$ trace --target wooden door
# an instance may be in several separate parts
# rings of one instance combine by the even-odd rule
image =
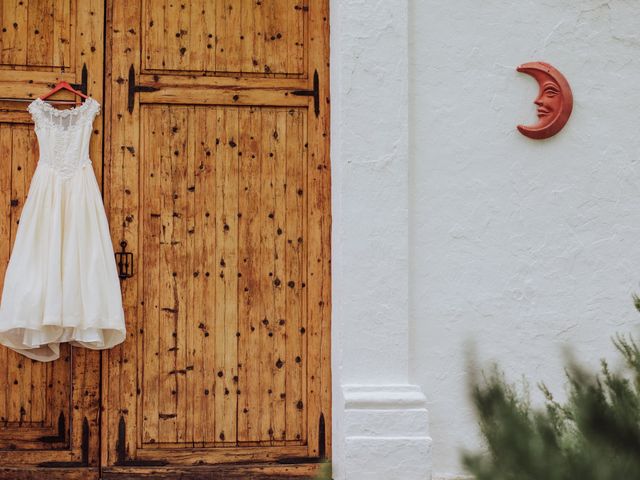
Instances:
[[[59,361],[45,363],[34,361],[0,346],[0,478],[98,478],[100,353],[63,344]],[[103,82],[103,36],[104,6],[97,0],[3,0],[0,5],[0,98],[29,99],[45,93],[62,79],[75,84],[102,102]],[[30,115],[26,110],[26,103],[0,101],[0,287],[2,283],[14,240],[21,211],[38,157],[38,146]],[[98,117],[91,142],[90,153],[97,176],[102,177],[102,119]]]
[[[106,86],[105,200],[109,210],[113,242],[134,255],[134,276],[122,282],[128,332],[127,342],[103,355],[102,459],[105,479],[120,474],[166,475],[179,473],[189,478],[245,478],[309,475],[330,452],[330,220],[328,0],[110,0],[107,5],[107,59]]]

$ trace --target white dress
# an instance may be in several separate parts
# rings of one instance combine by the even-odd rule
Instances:
[[[100,112],[100,103],[90,96],[84,103],[70,109],[60,110],[37,97],[28,107],[34,122],[34,129],[39,143],[39,158],[22,211],[5,277],[0,304],[0,343],[32,359],[51,362],[59,357],[59,343],[64,342],[92,349],[106,349],[123,342],[126,336],[120,286],[107,219],[99,188],[89,156],[89,145],[95,116]]]

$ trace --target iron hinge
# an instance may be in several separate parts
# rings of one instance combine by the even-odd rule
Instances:
[[[39,462],[38,466],[44,468],[66,468],[89,467],[89,454],[90,432],[88,419],[84,416],[82,427],[81,450],[81,460],[76,462],[58,461]],[[61,413],[61,417],[64,418],[64,417]]]
[[[135,80],[135,72],[134,65],[131,63],[128,75],[128,103],[127,107],[130,114],[132,114],[134,109],[135,101],[135,92],[151,92],[159,90],[159,88],[154,86],[146,85],[136,85]]]
[[[88,70],[85,62],[83,65],[81,77],[81,83],[70,83],[71,87],[75,89],[80,91],[86,95],[89,93],[87,93],[88,87]]]
[[[134,460],[127,458],[126,437],[126,423],[124,418],[121,415],[118,426],[118,437],[116,443],[116,459],[115,466],[122,466],[144,467],[153,466],[164,466],[168,464],[168,462],[163,460]]]
[[[66,437],[66,421],[65,417],[64,412],[61,412],[58,418],[58,431],[57,435],[43,436],[38,438],[38,441],[44,443],[61,443],[65,441]]]
[[[317,118],[320,112],[319,86],[319,78],[317,70],[314,70],[313,81],[313,90],[295,90],[291,92],[293,95],[304,96],[312,96],[314,100],[314,112]]]
[[[319,418],[318,429],[318,456],[310,457],[311,456],[299,457],[283,457],[278,459],[276,463],[283,464],[301,464],[324,463],[327,461],[326,454],[326,433],[325,418],[323,413],[321,413]]]
[[[319,440],[318,452],[319,458],[326,461],[326,433],[325,420],[324,413],[321,413],[319,420],[319,429],[318,442]]]

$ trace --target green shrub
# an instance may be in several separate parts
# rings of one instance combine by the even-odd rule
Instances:
[[[546,407],[535,409],[530,405],[527,393],[522,394],[506,381],[497,366],[481,379],[472,379],[472,398],[479,420],[480,429],[486,447],[484,452],[467,452],[463,454],[463,464],[479,480],[640,480],[640,350],[632,337],[617,336],[613,341],[627,368],[619,373],[613,373],[603,359],[599,373],[591,373],[574,362],[567,367],[568,393],[566,402],[558,403],[544,385],[540,386],[546,397]]]
[[[332,471],[330,462],[326,462],[321,465],[316,480],[331,480]]]

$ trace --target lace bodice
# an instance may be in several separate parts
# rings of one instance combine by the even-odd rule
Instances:
[[[31,114],[34,121],[34,129],[38,139],[39,149],[39,162],[51,168],[64,178],[70,178],[81,168],[91,163],[89,156],[89,146],[94,118],[100,111],[100,103],[89,96],[81,105],[67,109],[58,109],[38,97],[26,107]]]

